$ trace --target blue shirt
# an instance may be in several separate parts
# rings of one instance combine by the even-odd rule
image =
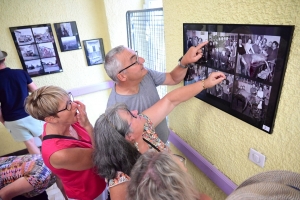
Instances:
[[[7,68],[0,70],[0,97],[1,109],[3,117],[5,121],[13,121],[21,119],[25,117],[29,116],[24,109],[24,103],[25,99],[28,95],[28,84],[32,83],[32,80],[26,71],[19,69],[14,69]]]

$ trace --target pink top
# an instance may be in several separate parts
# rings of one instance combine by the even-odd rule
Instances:
[[[70,198],[84,200],[90,200],[94,199],[101,194],[104,190],[106,186],[105,180],[103,178],[96,174],[96,168],[91,168],[86,170],[80,171],[74,171],[63,169],[57,169],[53,167],[50,163],[50,156],[54,153],[60,150],[68,148],[77,148],[75,147],[84,148],[93,148],[91,143],[91,139],[90,137],[84,128],[80,126],[78,122],[72,125],[72,126],[76,131],[80,139],[78,140],[74,138],[65,136],[57,135],[48,135],[51,136],[58,136],[61,138],[55,138],[47,139],[43,138],[42,147],[42,156],[44,160],[46,166],[55,174],[60,178],[63,184],[66,194]],[[43,137],[47,136],[45,130],[47,123],[45,123],[44,128]],[[82,155],[78,155],[79,160]]]

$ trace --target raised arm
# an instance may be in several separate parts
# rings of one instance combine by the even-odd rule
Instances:
[[[196,95],[206,88],[209,88],[217,84],[218,84],[226,78],[224,74],[221,72],[214,72],[210,74],[210,75],[207,79],[185,86],[183,86],[174,90],[170,92],[155,104],[143,112],[146,115],[150,118],[153,123],[154,126],[158,125],[177,105],[183,102],[188,100]]]
[[[78,101],[73,101],[79,105],[77,106],[78,112],[76,116],[78,120],[78,121],[83,128],[87,131],[91,139],[92,143],[93,147],[94,146],[93,135],[93,127],[90,122],[87,116],[86,109],[85,105],[82,102]]]
[[[205,41],[207,42],[200,43],[198,46],[194,47],[195,46],[190,47],[188,51],[186,53],[182,58],[180,62],[181,64],[181,65],[185,66],[191,63],[193,63],[197,61],[203,56],[202,47],[206,45],[209,42]],[[164,83],[162,84],[165,85],[175,85],[181,82],[185,76],[187,71],[187,68],[184,68],[178,65],[169,73],[166,73],[166,78]]]

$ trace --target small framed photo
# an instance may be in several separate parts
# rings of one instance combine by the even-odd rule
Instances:
[[[98,38],[98,39],[85,40],[83,41],[86,57],[88,66],[90,66],[104,63],[104,55],[105,57],[103,42],[102,38]]]
[[[57,35],[61,51],[63,52],[68,51],[82,49],[82,47],[80,41],[79,35],[76,23],[75,21],[70,21],[72,22],[68,22],[54,23],[55,30]]]

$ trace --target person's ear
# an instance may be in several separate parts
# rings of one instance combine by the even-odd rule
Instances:
[[[117,75],[117,79],[118,78],[120,82],[123,82],[127,80],[127,76],[126,75],[122,73],[118,73]]]
[[[129,133],[125,135],[125,139],[131,142],[135,142],[134,137],[135,136],[131,133]]]
[[[47,116],[49,117],[45,117],[44,121],[48,123],[55,123],[57,120],[57,118],[53,116]]]

